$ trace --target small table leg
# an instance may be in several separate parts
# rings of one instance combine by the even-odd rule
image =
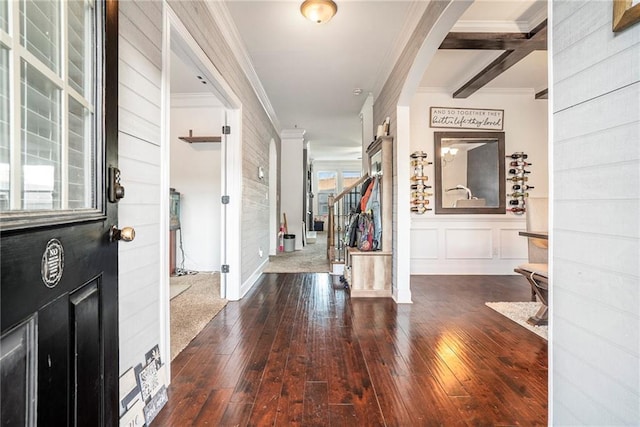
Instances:
[[[548,288],[534,279],[529,277],[529,281],[530,281],[538,299],[542,304],[540,308],[536,313],[536,314],[528,319],[526,323],[536,326],[548,325]]]
[[[544,303],[535,314],[527,320],[527,323],[534,326],[539,326],[548,325],[548,306]]]

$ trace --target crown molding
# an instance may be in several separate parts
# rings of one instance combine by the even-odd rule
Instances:
[[[540,8],[540,10],[528,20],[529,26],[527,32],[531,31],[548,18],[548,11],[546,7],[544,8]]]
[[[285,129],[281,130],[280,135],[283,140],[286,139],[298,139],[303,140],[305,135],[306,131],[305,129]]]
[[[464,21],[458,21],[451,30],[453,32],[508,32],[525,33],[529,32],[531,28],[530,21],[503,21],[468,20]]]
[[[223,1],[207,1],[205,3],[209,9],[226,42],[227,42],[240,66],[248,80],[271,122],[277,132],[281,132],[281,127],[275,111],[259,78],[256,72],[246,48],[241,38],[229,11],[226,5]]]
[[[400,56],[421,19],[429,2],[421,1],[412,1],[407,12],[407,17],[395,41],[383,57],[389,60],[381,61],[375,82],[371,92],[376,99],[390,75]]]

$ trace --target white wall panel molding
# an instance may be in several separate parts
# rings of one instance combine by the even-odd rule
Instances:
[[[427,259],[437,260],[439,257],[439,238],[438,240],[439,230],[436,228],[413,228],[411,232],[411,243],[410,251],[412,260]]]
[[[444,258],[449,260],[454,259],[492,259],[493,235],[491,228],[446,228],[444,231]]]
[[[501,228],[497,230],[498,234],[498,258],[505,260],[520,260],[528,258],[527,238],[518,235],[519,232],[524,230],[526,227],[514,229],[512,228]]]
[[[509,214],[510,215],[428,215],[422,216],[414,215],[411,219],[411,228],[432,227],[437,224],[439,226],[451,224],[458,224],[462,223],[472,225],[476,225],[485,223],[520,224],[524,227],[526,217]]]
[[[414,275],[514,275],[514,268],[523,262],[513,262],[516,260],[498,260],[476,259],[454,260],[449,260],[443,261],[439,260],[411,259],[411,274]]]
[[[411,249],[410,262],[411,274],[513,274],[514,267],[527,261],[527,239],[517,233],[526,229],[524,217],[509,215],[502,216],[488,215],[467,215],[451,216],[447,215],[435,217],[412,217],[411,236]]]

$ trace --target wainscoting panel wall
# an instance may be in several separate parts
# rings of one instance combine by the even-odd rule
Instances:
[[[527,239],[517,234],[526,228],[524,217],[507,216],[501,217],[486,215],[448,216],[412,218],[411,235],[411,274],[513,274],[514,267],[527,261]]]
[[[491,229],[457,228],[444,228],[445,254],[445,259],[492,259],[492,246],[493,246]]]
[[[519,260],[528,258],[527,248],[527,244],[523,245],[521,241],[527,240],[517,234],[522,229],[515,229],[503,228],[499,230],[499,245],[500,251],[499,255],[501,259],[510,259]]]
[[[438,229],[434,228],[414,229],[411,231],[411,249],[412,259],[420,260],[425,259],[437,260],[439,257],[439,248]]]

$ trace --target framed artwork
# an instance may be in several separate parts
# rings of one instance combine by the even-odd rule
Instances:
[[[627,28],[640,21],[640,2],[633,0],[613,0],[613,31],[618,32]]]

